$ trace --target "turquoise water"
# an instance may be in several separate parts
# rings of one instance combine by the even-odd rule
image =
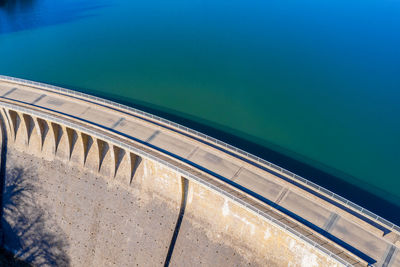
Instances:
[[[131,0],[37,0],[21,1],[15,0],[0,7],[0,73],[77,89],[147,109],[213,135],[309,178],[395,221],[400,221],[400,176],[398,170],[400,163],[400,2],[393,0],[337,0],[333,1],[305,0],[272,1],[236,0],[231,1],[215,0],[170,1],[158,0],[135,1]]]

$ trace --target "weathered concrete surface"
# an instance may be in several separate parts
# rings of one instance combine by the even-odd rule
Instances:
[[[42,262],[49,263],[54,262],[58,265],[83,266],[151,266],[163,265],[179,211],[180,189],[176,175],[146,161],[145,171],[139,175],[140,179],[128,186],[72,165],[68,165],[58,160],[48,161],[10,149],[7,156],[7,177],[8,191],[16,182],[20,182],[22,192],[17,192],[15,197],[26,198],[24,202],[36,203],[31,210],[40,211],[42,222],[38,222],[34,212],[28,212],[21,223],[21,213],[6,212],[4,219],[12,225],[12,231],[6,231],[6,246],[13,249],[22,259],[38,264]],[[48,235],[52,235],[54,240],[49,247],[44,243],[43,236],[37,236],[39,228]],[[10,203],[11,198],[6,194],[5,202],[14,209],[27,209],[20,203]],[[21,229],[25,229],[29,224],[32,228],[28,234],[17,236]],[[21,248],[13,240],[13,234],[24,244]],[[26,178],[32,187],[30,191],[24,187],[27,183]],[[20,181],[16,181],[16,170],[19,170]],[[27,254],[21,251],[28,249]],[[57,255],[53,250],[59,250]],[[60,261],[61,255],[65,260]],[[40,254],[36,255],[37,250]]]
[[[246,265],[267,266],[300,266],[304,267],[319,266],[339,266],[338,263],[285,232],[239,206],[234,202],[192,182],[189,187],[188,201],[186,209],[187,214],[182,224],[172,260],[173,266],[242,266]]]
[[[122,159],[115,174],[103,170],[118,157],[110,144],[102,159],[98,157],[99,150],[104,150],[105,144],[95,146],[98,141],[93,141],[88,151],[84,145],[89,140],[82,133],[64,130],[47,142],[43,142],[42,150],[36,145],[40,143],[40,133],[26,130],[31,128],[15,117],[16,128],[15,137],[9,132],[7,142],[5,191],[3,196],[4,210],[3,228],[5,236],[4,246],[18,257],[35,265],[52,266],[163,266],[171,243],[181,204],[185,205],[186,211],[172,255],[171,266],[335,266],[340,265],[328,256],[270,223],[263,218],[250,212],[226,197],[194,182],[189,182],[186,203],[182,203],[183,188],[181,176],[158,163],[142,158],[132,177],[125,171]],[[80,161],[86,156],[87,160],[85,164]],[[100,169],[96,158],[102,163]],[[42,131],[46,128],[43,124]]]
[[[11,148],[7,152],[7,169],[6,192],[15,194],[5,194],[5,220],[12,230],[6,232],[5,245],[21,258],[36,264],[55,264],[59,266],[163,266],[178,215],[181,195],[180,177],[161,166],[145,160],[135,180],[129,185],[119,180],[113,180],[89,170],[80,168],[75,162],[65,163],[58,159],[50,161]],[[195,183],[190,183],[186,211],[172,258],[171,266],[305,266],[339,266],[336,262],[260,218],[250,213],[229,200]],[[16,197],[24,201],[15,202]],[[11,212],[20,208],[22,212]]]

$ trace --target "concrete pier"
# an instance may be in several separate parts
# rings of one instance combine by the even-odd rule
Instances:
[[[2,130],[8,151],[6,185],[28,173],[33,202],[44,210],[43,225],[52,224],[48,228],[55,240],[60,237],[66,266],[103,266],[164,265],[166,260],[173,266],[200,265],[320,266],[358,265],[400,266],[400,248],[399,228],[387,221],[282,169],[198,133],[136,110],[78,93],[45,85],[2,77],[0,81],[0,99]],[[27,216],[19,213],[5,212],[4,216],[12,229],[18,228],[18,216]],[[12,246],[11,239],[5,239]]]

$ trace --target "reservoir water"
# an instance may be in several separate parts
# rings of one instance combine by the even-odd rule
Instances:
[[[221,139],[299,174],[399,224],[400,220],[400,104],[400,2],[395,0],[330,0],[326,1],[308,0],[234,0],[230,1],[220,0],[148,0],[144,1],[122,0],[8,0],[0,2],[0,74],[44,82],[82,91],[144,109]]]

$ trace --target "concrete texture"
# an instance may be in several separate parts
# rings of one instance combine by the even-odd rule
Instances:
[[[230,200],[192,182],[189,187],[188,203],[186,208],[187,212],[180,231],[172,260],[174,266],[188,265],[197,266],[298,266],[306,267],[311,266],[340,266],[335,261],[322,255],[316,250],[304,244],[301,240],[297,240],[290,235],[266,222],[259,217],[250,213]],[[181,264],[185,262],[190,264]]]
[[[79,167],[67,165],[60,160],[48,161],[10,149],[7,156],[7,190],[17,184],[21,186],[20,198],[26,198],[23,203],[18,203],[9,210],[10,196],[5,195],[6,208],[5,219],[11,227],[13,231],[6,231],[5,245],[22,259],[31,262],[35,265],[46,264],[57,266],[152,266],[163,265],[175,225],[179,209],[179,194],[171,194],[168,190],[175,192],[179,190],[176,175],[168,176],[168,172],[156,173],[141,174],[142,179],[147,179],[145,183],[134,182],[128,187]],[[168,187],[153,187],[149,184],[157,183],[157,178],[160,174],[169,180]],[[43,235],[38,229],[53,237],[53,241],[48,248]],[[43,221],[39,223],[37,217],[31,214],[40,212]],[[20,213],[10,212],[14,209],[24,209],[24,217]],[[29,233],[18,234],[28,226],[32,227]],[[25,186],[29,181],[30,189],[29,196],[24,193],[29,189]],[[32,203],[27,207],[21,204]],[[24,218],[23,224],[20,217]]]
[[[100,175],[88,169],[82,169],[73,162],[65,163],[58,159],[50,161],[11,148],[7,152],[7,169],[4,219],[9,228],[5,233],[5,246],[14,252],[18,257],[35,265],[76,266],[163,266],[179,211],[180,191],[179,176],[149,161],[145,161],[143,169],[132,184],[128,185],[123,182]],[[190,183],[186,212],[174,251],[171,266],[289,266],[338,266],[338,264],[303,243],[246,211],[227,199],[194,183]]]
[[[161,219],[154,214],[152,218],[166,226],[159,234],[164,238],[149,263],[158,264],[168,251],[163,244],[170,242],[172,237],[171,229],[175,229],[182,197],[181,175],[143,156],[140,151],[145,151],[214,185],[228,195],[232,195],[285,224],[352,264],[366,264],[366,259],[360,259],[360,253],[364,253],[376,266],[396,266],[398,251],[398,232],[387,230],[383,236],[383,226],[363,219],[318,196],[309,188],[305,190],[273,174],[216,148],[145,119],[89,102],[85,99],[62,95],[39,87],[30,87],[22,84],[0,81],[0,100],[2,120],[10,149],[32,155],[35,159],[30,159],[38,169],[44,166],[41,174],[50,183],[48,188],[57,193],[49,200],[56,213],[64,209],[70,220],[67,225],[78,225],[82,223],[82,228],[89,232],[90,227],[97,231],[113,233],[112,229],[123,228],[121,236],[140,232],[140,227],[129,232],[124,225],[98,223],[111,217],[113,222],[117,220],[120,213],[127,210],[137,211],[131,221],[147,215],[138,209],[144,208],[143,203],[136,203],[132,199],[141,195],[148,195],[149,210],[162,210],[166,212]],[[337,263],[305,242],[272,223],[265,217],[255,215],[247,209],[230,199],[190,180],[188,203],[171,261],[176,264],[180,263],[212,265],[212,260],[221,264],[285,265],[290,264],[301,266],[304,258],[308,266],[325,266]],[[98,137],[31,113],[20,108],[30,109],[54,116],[66,122],[72,121],[81,127],[100,132],[118,140],[114,142],[106,141]],[[229,186],[217,179],[213,173],[231,180],[269,200],[275,205],[266,205],[255,200],[246,193]],[[80,232],[74,233],[70,228],[66,228],[67,236],[72,236],[87,246],[101,242],[108,243],[110,238],[101,237],[89,238]],[[109,256],[98,261],[85,258],[86,265],[118,261],[109,252],[111,246],[90,252],[85,246],[83,255],[100,252]],[[319,234],[319,228],[352,246],[351,251]],[[124,196],[135,203],[133,207],[125,206],[125,202],[117,199],[125,189],[136,197]],[[126,142],[138,148],[136,152],[127,150],[116,144],[120,141]],[[50,174],[51,164],[59,164],[52,168],[57,171],[65,169],[64,173]],[[69,260],[83,259],[74,252]],[[122,237],[114,244],[122,244],[127,241]],[[149,249],[142,237],[138,237],[139,242]],[[200,244],[207,244],[194,251],[187,248],[196,248]],[[143,224],[155,227],[153,220]],[[83,216],[89,216],[84,223],[79,220]],[[109,189],[116,182],[118,189]],[[290,215],[295,213],[301,220]],[[120,258],[132,260],[125,255]],[[308,226],[301,225],[304,219]],[[68,194],[56,190],[67,190]],[[193,258],[187,255],[193,251]],[[100,177],[108,182],[100,182]],[[81,178],[88,177],[81,183]]]

